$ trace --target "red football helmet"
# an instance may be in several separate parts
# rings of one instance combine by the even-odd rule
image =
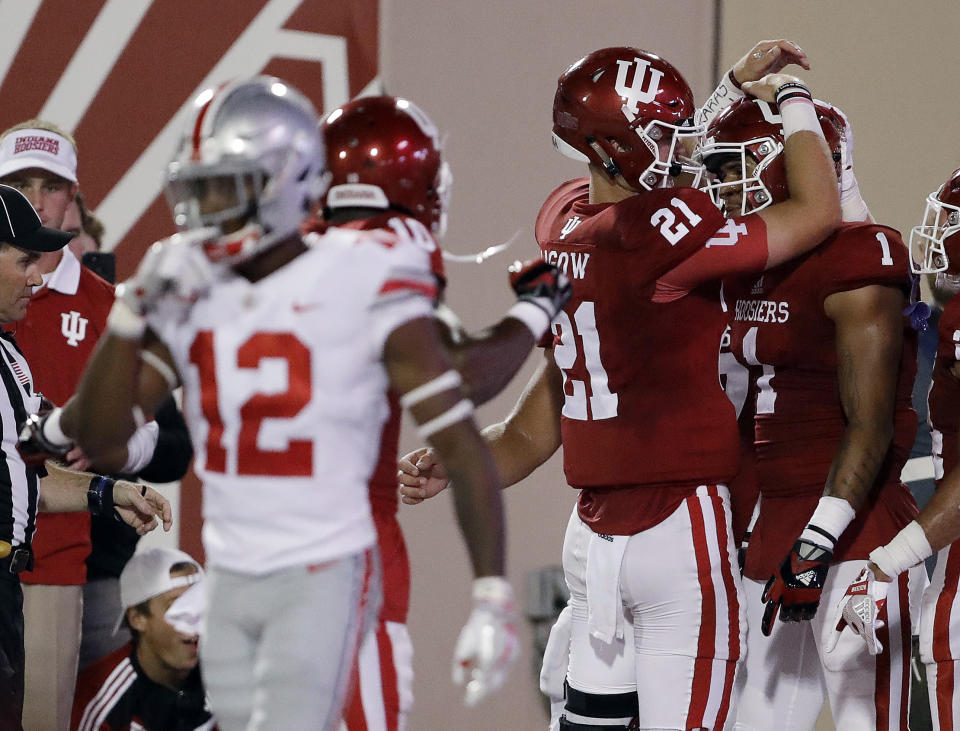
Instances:
[[[911,266],[914,273],[940,273],[949,271],[951,275],[960,275],[960,234],[960,193],[960,168],[958,168],[938,190],[928,195],[922,224],[912,227],[910,236]]]
[[[680,156],[683,151],[679,144],[682,137],[699,137],[703,130],[692,125],[695,107],[692,91],[678,70],[658,56],[636,48],[618,47],[598,50],[579,60],[560,76],[553,106],[553,144],[560,152],[571,158],[601,166],[611,178],[623,177],[631,188],[651,189],[672,184],[668,179],[686,171],[699,177],[702,167]]]
[[[349,207],[395,208],[416,218],[438,237],[442,236],[446,223],[446,214],[452,177],[441,153],[441,145],[437,129],[424,112],[409,100],[389,96],[359,98],[331,112],[322,124],[327,152],[327,167],[333,177],[323,204],[326,210]]]
[[[704,186],[719,207],[723,204],[723,194],[738,190],[742,193],[740,211],[727,211],[728,215],[745,215],[786,200],[789,196],[784,160],[782,155],[784,136],[781,117],[775,104],[746,96],[725,109],[711,121],[697,153],[712,176],[718,176],[723,165],[732,160],[739,162],[741,174],[739,179],[726,182],[717,178]],[[846,120],[839,111],[827,103],[815,100],[817,116],[833,159],[838,180],[841,174],[841,148]]]

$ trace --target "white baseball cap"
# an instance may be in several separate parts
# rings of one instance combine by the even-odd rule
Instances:
[[[202,579],[204,572],[199,563],[188,554],[176,549],[158,547],[136,552],[127,563],[120,576],[120,596],[123,609],[115,627],[115,633],[122,625],[128,608],[133,607],[173,589],[194,584]],[[181,563],[187,563],[197,568],[195,573],[171,578],[170,572],[173,566]]]
[[[32,168],[39,168],[50,172],[71,182],[77,182],[77,156],[75,146],[62,135],[44,129],[21,129],[9,134],[0,141],[0,178],[21,170]]]

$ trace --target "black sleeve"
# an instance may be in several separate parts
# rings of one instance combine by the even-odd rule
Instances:
[[[137,476],[148,481],[161,483],[179,480],[186,474],[193,456],[193,450],[187,426],[172,396],[165,400],[155,414],[155,419],[159,427],[159,438],[151,460],[144,469],[139,472]]]

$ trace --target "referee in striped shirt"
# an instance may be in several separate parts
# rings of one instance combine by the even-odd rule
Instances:
[[[20,729],[24,688],[24,630],[19,572],[29,569],[33,561],[30,549],[38,512],[110,511],[142,533],[154,528],[158,515],[168,530],[171,524],[170,504],[152,489],[91,474],[71,471],[48,462],[45,468],[41,455],[35,454],[26,463],[17,448],[19,431],[30,415],[41,411],[41,395],[35,392],[28,363],[9,334],[0,332],[0,461],[0,729]],[[0,184],[0,326],[5,327],[24,318],[34,288],[43,283],[37,264],[40,254],[61,249],[73,235],[41,226],[41,220],[25,196],[12,187]]]

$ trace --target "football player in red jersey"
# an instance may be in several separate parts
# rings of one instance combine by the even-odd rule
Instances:
[[[960,571],[960,456],[960,298],[955,296],[960,287],[960,184],[960,169],[954,171],[942,186],[928,196],[923,223],[912,228],[910,240],[911,260],[915,273],[934,275],[934,288],[946,302],[938,327],[939,339],[928,402],[932,428],[937,491],[918,516],[885,545],[871,552],[867,568],[850,586],[837,609],[835,629],[840,632],[847,623],[863,638],[870,656],[882,651],[881,635],[886,621],[884,606],[889,607],[892,582],[937,552],[937,561],[932,580],[922,596],[920,631],[920,657],[926,669],[932,718],[935,730],[960,728],[960,699],[957,695],[957,679],[960,674],[960,612],[957,608]]]
[[[389,96],[362,97],[330,112],[322,126],[331,181],[323,203],[325,221],[320,225],[363,230],[402,230],[427,252],[441,292],[445,280],[442,253],[437,241],[444,234],[451,175],[443,158],[438,131],[427,115],[413,101]],[[390,414],[381,436],[379,458],[369,486],[383,573],[383,602],[375,635],[368,635],[358,655],[354,695],[343,716],[348,729],[403,729],[412,703],[413,653],[406,624],[409,607],[410,567],[406,546],[397,517],[398,500],[395,475],[401,414],[398,396],[390,394]],[[569,294],[569,280],[554,266],[538,260],[523,271],[514,272],[515,287],[521,299],[501,321],[474,338],[463,333],[448,308],[438,305],[440,330],[455,365],[463,377],[465,391],[475,404],[483,403],[500,391],[518,370]],[[531,304],[535,295],[540,306]]]
[[[559,728],[612,728],[677,729],[722,727],[728,713],[734,672],[742,647],[740,587],[733,556],[726,482],[737,472],[739,451],[733,408],[717,382],[717,350],[725,324],[717,279],[730,273],[760,271],[808,250],[840,223],[838,188],[827,180],[831,165],[808,91],[796,78],[778,73],[744,85],[746,91],[785,105],[786,151],[793,198],[751,219],[725,221],[708,196],[692,188],[674,187],[677,176],[700,171],[685,155],[685,144],[702,132],[690,122],[695,110],[691,90],[679,72],[662,58],[635,48],[607,48],[586,56],[562,73],[554,103],[554,146],[588,165],[589,177],[566,182],[550,195],[537,217],[536,234],[544,258],[572,274],[574,296],[555,321],[543,364],[507,420],[484,430],[505,485],[519,482],[563,445],[567,483],[581,490],[564,542],[564,567],[571,594],[571,635],[566,709]],[[402,492],[411,503],[433,494],[445,484],[442,468],[428,451],[407,456]],[[704,256],[720,248],[725,257]]]
[[[754,372],[754,459],[761,500],[743,566],[748,634],[747,660],[738,679],[737,729],[811,729],[827,696],[838,728],[906,728],[911,630],[909,592],[923,589],[923,571],[902,577],[895,600],[888,604],[888,652],[876,661],[858,652],[858,641],[850,639],[829,654],[823,648],[831,613],[815,614],[822,595],[831,606],[865,565],[870,547],[890,538],[917,513],[911,494],[899,477],[914,437],[917,417],[910,404],[916,357],[916,337],[902,315],[911,286],[907,249],[894,229],[869,223],[843,225],[813,251],[753,278],[727,281],[724,286],[732,316],[731,347],[739,362]],[[713,119],[699,152],[718,181],[708,186],[731,217],[759,214],[791,193],[782,160],[781,109],[762,101],[740,100]],[[837,162],[830,181],[838,181],[845,121],[831,106],[817,102],[818,121]]]

